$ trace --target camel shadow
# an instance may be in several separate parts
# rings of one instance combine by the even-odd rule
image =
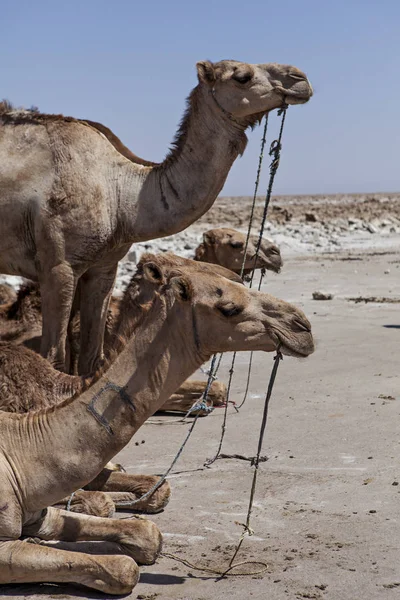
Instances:
[[[183,577],[161,573],[144,573],[142,572],[140,576],[140,584],[165,585],[171,585],[182,584],[186,581],[187,577]]]
[[[0,594],[1,598],[27,598],[32,597],[36,598],[40,595],[47,596],[50,598],[55,598],[60,597],[64,600],[68,599],[81,598],[99,600],[103,600],[108,597],[110,597],[101,592],[97,592],[88,588],[82,586],[71,584],[45,584],[38,583],[34,584],[12,584],[0,585]],[[116,598],[119,596],[111,596]]]
[[[99,600],[103,600],[106,598],[123,598],[130,595],[113,596],[92,590],[83,586],[71,584],[56,584],[39,583],[35,584],[12,584],[0,585],[0,594],[1,598],[25,598],[41,596],[47,596],[50,598],[55,598],[59,597],[63,600],[69,599],[80,598]],[[140,584],[167,585],[175,585],[184,583],[187,577],[182,577],[160,573],[144,573],[142,572],[140,576]]]
[[[383,325],[384,328],[395,329],[400,329],[400,325],[390,324],[386,324],[388,325]]]

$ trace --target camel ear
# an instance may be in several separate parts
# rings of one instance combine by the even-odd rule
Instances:
[[[152,262],[148,262],[143,264],[143,274],[145,278],[153,283],[162,284],[164,283],[164,278],[163,273],[160,267],[156,263]]]
[[[204,243],[202,243],[196,248],[195,253],[194,261],[200,261],[203,259],[205,252]]]
[[[192,293],[193,293],[191,284],[189,280],[182,276],[175,276],[170,281],[170,285],[175,295],[179,300],[184,301],[190,301],[192,297]]]
[[[204,83],[211,84],[216,81],[216,77],[215,70],[213,64],[209,61],[201,61],[196,64],[199,82]]]
[[[203,233],[203,243],[207,245],[214,245],[215,243],[215,235],[211,232],[207,232]]]

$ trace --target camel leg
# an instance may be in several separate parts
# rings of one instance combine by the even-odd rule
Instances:
[[[167,480],[148,498],[138,503],[133,502],[139,498],[150,490],[159,480],[160,476],[142,475],[138,475],[113,471],[104,468],[97,477],[84,488],[90,490],[100,490],[107,493],[111,497],[115,504],[117,509],[120,508],[148,513],[157,513],[164,509],[169,502],[171,490]],[[124,503],[132,501],[131,506]]]
[[[40,278],[40,289],[42,301],[42,317],[43,323],[42,327],[41,354],[46,358],[57,368],[61,370],[65,370],[66,357],[66,349],[67,331],[76,284],[76,279],[70,266],[66,263],[62,263],[49,269],[43,269]]]
[[[122,551],[140,564],[153,564],[161,550],[162,540],[161,533],[155,524],[151,521],[143,518],[126,520],[110,519],[68,512],[49,506],[42,519],[32,524],[23,527],[22,535],[38,537],[43,540],[78,541],[100,541],[113,542],[119,545]]]
[[[72,375],[78,375],[79,344],[80,346],[79,334],[77,330],[77,319],[80,309],[80,287],[78,282],[75,293],[71,310],[67,333],[67,338],[69,349],[69,367],[68,372]]]
[[[90,491],[78,490],[71,496],[65,498],[56,503],[54,506],[65,509],[69,504],[71,512],[80,513],[107,518],[111,518],[115,513],[116,508],[113,500],[109,494],[99,491]]]
[[[0,542],[0,584],[25,583],[71,583],[83,585],[105,593],[117,595],[129,593],[135,586],[139,577],[139,568],[133,559],[127,556],[98,556],[49,548],[19,540]]]
[[[88,270],[81,278],[79,282],[80,294],[80,331],[81,329],[79,364],[79,374],[84,375],[89,375],[95,372],[103,355],[103,348],[104,334],[109,304],[115,280],[117,269],[117,263],[106,267],[94,267]]]

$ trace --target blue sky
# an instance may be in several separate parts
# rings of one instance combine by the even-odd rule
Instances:
[[[363,1],[353,0],[286,0],[281,2],[224,0],[180,1],[89,0],[49,1],[45,0],[10,2],[3,0],[0,25],[0,48],[2,59],[0,95],[19,105],[35,105],[45,112],[54,112],[101,121],[113,129],[134,152],[150,160],[163,160],[183,112],[185,98],[196,83],[195,62],[204,59],[217,60],[229,58],[250,62],[277,62],[294,64],[306,72],[315,89],[315,95],[308,105],[289,108],[281,164],[273,192],[281,194],[392,191],[400,191],[400,66],[400,4],[398,0]],[[257,129],[249,134],[250,143],[245,155],[234,164],[223,191],[225,195],[252,194],[262,131]],[[271,121],[275,131],[279,120],[273,115]],[[265,187],[266,167],[261,192]]]

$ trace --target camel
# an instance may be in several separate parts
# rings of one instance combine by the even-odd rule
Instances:
[[[123,348],[134,331],[136,321],[131,302],[131,285],[128,286],[121,300],[115,299],[113,315],[109,318],[108,345],[106,352],[108,360],[92,378],[69,376],[54,369],[49,362],[28,348],[37,346],[37,337],[29,337],[30,327],[36,336],[40,331],[41,307],[40,293],[37,284],[30,283],[20,288],[15,302],[3,307],[3,311],[10,320],[5,322],[6,326],[16,320],[15,335],[21,336],[28,347],[0,343],[0,410],[19,413],[31,411],[53,406],[67,399],[80,394],[105,372],[114,358]],[[149,499],[139,502],[138,498],[144,494],[158,481],[158,477],[117,473],[121,469],[110,463],[101,475],[86,488],[91,491],[79,491],[71,498],[65,498],[56,505],[61,506],[71,505],[71,511],[101,516],[112,516],[116,509],[123,507],[150,513],[154,513],[164,509],[169,500],[170,489],[167,481]],[[160,410],[187,413],[201,396],[205,388],[206,382],[188,380],[167,400]],[[197,272],[218,273],[224,277],[242,283],[241,278],[222,267],[199,263],[167,253],[158,258],[158,262],[163,264],[166,271],[181,265]],[[226,398],[226,385],[215,380],[211,385],[206,402],[207,406],[222,406]],[[193,416],[210,414],[207,410],[202,408],[192,411]],[[148,261],[153,259],[155,255],[147,254],[142,258]],[[8,339],[13,339],[12,332],[8,326]]]
[[[228,228],[217,228],[208,231],[203,234],[203,242],[199,245],[195,251],[195,260],[214,264],[218,264],[227,268],[236,273],[241,274],[244,256],[244,250],[246,246],[246,235],[234,229]],[[272,242],[266,239],[262,239],[257,259],[255,260],[258,241],[258,236],[252,235],[249,239],[246,251],[243,273],[244,276],[248,275],[255,269],[266,269],[279,273],[283,263],[279,248]]]
[[[79,286],[81,328],[80,375],[93,372],[102,356],[105,323],[118,263],[133,243],[161,237],[182,231],[210,208],[221,190],[234,160],[244,152],[247,140],[246,129],[255,125],[266,113],[284,104],[304,104],[312,97],[313,90],[305,74],[293,66],[274,64],[251,64],[229,60],[214,63],[203,61],[197,63],[198,83],[189,96],[188,106],[170,152],[161,164],[153,164],[124,157],[123,145],[107,137],[95,123],[58,115],[46,115],[34,110],[15,109],[3,101],[0,111],[0,272],[20,275],[40,283],[43,306],[43,331],[41,353],[60,369],[65,370],[67,330],[76,290]]]
[[[40,291],[37,284],[30,282],[20,287],[14,302],[0,306],[0,340],[18,343],[24,343],[27,348],[38,351],[40,346],[41,318],[41,304]],[[113,343],[118,334],[118,329],[133,332],[130,328],[130,310],[124,310],[120,315],[120,304],[124,305],[124,296],[122,299],[113,297],[110,306],[106,324],[105,349],[105,356],[115,355]],[[200,398],[205,386],[205,382],[191,380],[184,383],[167,401],[160,410],[187,413],[194,403],[196,398]],[[45,402],[51,402],[52,397],[60,400],[65,398],[65,393],[69,394],[66,385],[67,378],[63,378],[63,397],[59,397],[59,380],[53,370],[43,362],[40,367],[34,364],[35,358],[32,363],[31,374],[40,373],[38,378],[42,380],[43,389],[47,390],[48,396]],[[242,282],[241,278],[237,276],[226,268],[198,263],[168,253],[162,258],[164,266],[173,265],[190,266],[194,269],[204,272],[215,272],[234,281]],[[226,396],[226,386],[222,383],[214,381],[209,391],[209,399],[206,403],[210,406],[222,406]],[[30,383],[36,380],[27,375],[24,387],[24,405],[18,404],[20,410],[30,410],[39,402]],[[10,393],[13,386],[12,382],[7,382],[7,391],[0,400],[0,410],[5,410],[3,406],[14,405],[14,400],[11,396],[19,397],[19,388]],[[79,318],[72,325],[73,334],[70,339],[72,343],[79,348]],[[70,395],[80,393],[87,384],[84,379],[70,380],[75,382]],[[200,414],[204,416],[210,413],[204,410],[193,411],[192,415]],[[129,285],[124,295],[128,296],[125,306],[129,306]],[[32,397],[25,391],[32,388]],[[4,365],[1,377],[4,382]],[[21,369],[25,369],[22,363]]]
[[[94,479],[108,462],[126,445],[148,417],[154,413],[188,376],[216,352],[260,350],[270,352],[278,348],[285,354],[304,358],[313,352],[314,347],[310,324],[303,313],[291,304],[254,290],[250,290],[217,274],[194,272],[184,267],[167,271],[160,260],[140,263],[131,287],[132,302],[135,306],[137,323],[134,334],[105,375],[81,395],[53,407],[26,414],[0,413],[0,583],[71,582],[110,594],[128,594],[137,583],[139,572],[137,563],[152,564],[161,550],[162,536],[155,524],[146,519],[125,520],[107,519],[68,512],[50,506]],[[101,546],[89,547],[92,541],[102,541]],[[38,538],[39,544],[29,543],[32,538]],[[20,538],[28,535],[28,542]]]

